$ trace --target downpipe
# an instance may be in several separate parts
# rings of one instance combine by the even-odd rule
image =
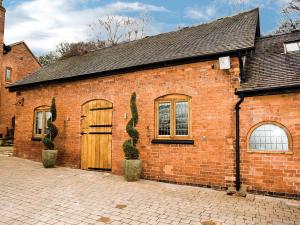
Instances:
[[[244,100],[244,96],[240,96],[239,95],[240,99],[236,104],[235,108],[236,116],[236,152],[235,169],[236,177],[235,182],[236,190],[239,191],[241,186],[240,175],[240,118],[239,114],[240,110],[240,106],[243,102]]]

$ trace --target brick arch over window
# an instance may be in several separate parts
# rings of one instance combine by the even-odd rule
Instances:
[[[165,95],[155,99],[155,138],[158,139],[175,139],[173,140],[180,139],[192,139],[191,128],[191,97],[183,94],[168,94],[170,95]]]
[[[276,153],[292,153],[292,138],[290,133],[288,129],[283,125],[276,122],[271,121],[262,122],[257,124],[253,127],[250,130],[247,137],[247,143],[248,151],[253,152]]]
[[[48,106],[40,106],[34,109],[33,132],[33,138],[36,138],[41,139],[47,134],[48,130],[47,125],[47,120],[52,117],[51,116],[50,107]]]

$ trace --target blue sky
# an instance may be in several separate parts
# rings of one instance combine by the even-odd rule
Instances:
[[[260,8],[261,31],[265,34],[272,32],[278,25],[281,19],[280,9],[287,4],[290,0],[139,0],[133,1],[91,0],[4,0],[4,5],[7,10],[6,20],[5,39],[6,43],[12,43],[23,40],[33,49],[34,53],[39,55],[49,51],[54,50],[56,45],[62,41],[77,42],[91,39],[95,36],[88,24],[93,24],[97,19],[108,15],[125,16],[136,18],[143,14],[147,14],[151,19],[146,30],[148,35],[174,30],[179,27],[195,25],[216,19],[222,17],[232,15],[240,11],[250,9],[256,7]]]

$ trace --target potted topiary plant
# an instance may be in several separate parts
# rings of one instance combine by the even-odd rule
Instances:
[[[56,137],[58,133],[58,131],[56,127],[53,123],[56,119],[56,109],[55,98],[52,98],[52,102],[50,110],[51,114],[51,116],[47,121],[48,132],[46,135],[42,140],[45,147],[45,150],[42,151],[42,161],[45,168],[51,168],[55,166],[57,158],[58,150],[55,150],[54,140]]]
[[[140,179],[141,172],[142,168],[142,163],[140,159],[139,158],[139,152],[136,146],[137,143],[139,138],[139,134],[135,127],[137,125],[138,121],[138,113],[136,103],[136,93],[134,92],[131,97],[130,105],[132,117],[127,124],[126,129],[127,132],[130,137],[130,139],[125,141],[123,145],[123,149],[125,154],[125,159],[123,165],[124,172],[124,176],[127,181],[136,181]]]

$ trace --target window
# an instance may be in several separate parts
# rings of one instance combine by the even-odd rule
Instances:
[[[289,134],[286,129],[281,126],[282,125],[271,123],[265,123],[257,126],[250,132],[250,136],[248,140],[249,148],[252,151],[276,152],[288,152],[291,148],[291,139]]]
[[[11,82],[12,69],[8,67],[7,66],[5,73],[5,81],[10,82]]]
[[[161,97],[156,100],[156,120],[155,125],[156,129],[156,138],[169,139],[185,139],[190,138],[190,97],[183,95],[179,95],[169,95]]]
[[[293,52],[300,51],[300,41],[296,41],[298,42],[294,42],[286,43],[284,44],[285,50],[286,53],[291,52]]]
[[[36,109],[34,113],[34,129],[33,136],[37,138],[43,138],[49,131],[47,124],[47,120],[51,118],[51,114],[50,109],[49,107],[40,107]]]

